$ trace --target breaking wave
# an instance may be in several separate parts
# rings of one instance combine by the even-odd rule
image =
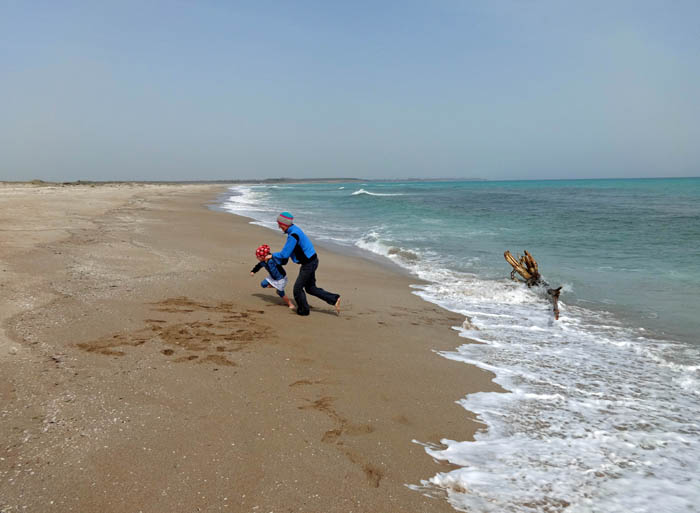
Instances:
[[[381,196],[402,196],[405,194],[397,193],[377,193],[368,191],[364,189],[360,189],[358,190],[353,192],[351,195],[355,196],[360,195]]]

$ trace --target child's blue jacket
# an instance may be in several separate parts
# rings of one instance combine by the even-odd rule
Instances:
[[[270,277],[274,280],[280,280],[286,276],[286,272],[282,265],[287,264],[287,259],[281,259],[273,255],[269,261],[261,261],[257,263],[251,271],[251,272],[256,273],[264,266],[269,273]]]

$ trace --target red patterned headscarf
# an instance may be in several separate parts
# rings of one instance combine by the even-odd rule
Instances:
[[[271,253],[271,250],[268,244],[263,244],[256,249],[256,257],[264,257]]]

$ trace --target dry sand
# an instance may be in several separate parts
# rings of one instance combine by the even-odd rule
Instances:
[[[255,247],[264,242],[281,249],[285,235],[248,224],[246,219],[206,208],[225,188],[211,185],[162,185],[40,186],[3,184],[0,193],[0,511],[57,512],[429,512],[453,511],[444,497],[424,495],[407,487],[450,467],[432,460],[414,440],[438,445],[440,438],[469,440],[480,424],[455,402],[470,392],[495,389],[489,373],[439,357],[435,350],[452,349],[463,342],[450,327],[462,323],[461,317],[424,302],[409,292],[413,279],[371,261],[335,254],[319,246],[318,285],[342,295],[343,314],[336,316],[332,307],[312,297],[310,317],[295,316],[272,291],[259,288],[262,273],[250,277]],[[287,268],[293,281],[299,268],[291,263]]]

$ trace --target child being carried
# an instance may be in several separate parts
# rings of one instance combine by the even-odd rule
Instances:
[[[264,244],[256,249],[256,256],[259,261],[251,271],[250,274],[253,275],[263,267],[268,271],[269,276],[261,282],[261,288],[275,288],[278,294],[290,309],[295,309],[294,305],[286,295],[284,289],[288,280],[283,266],[287,262],[272,256],[269,245]]]

